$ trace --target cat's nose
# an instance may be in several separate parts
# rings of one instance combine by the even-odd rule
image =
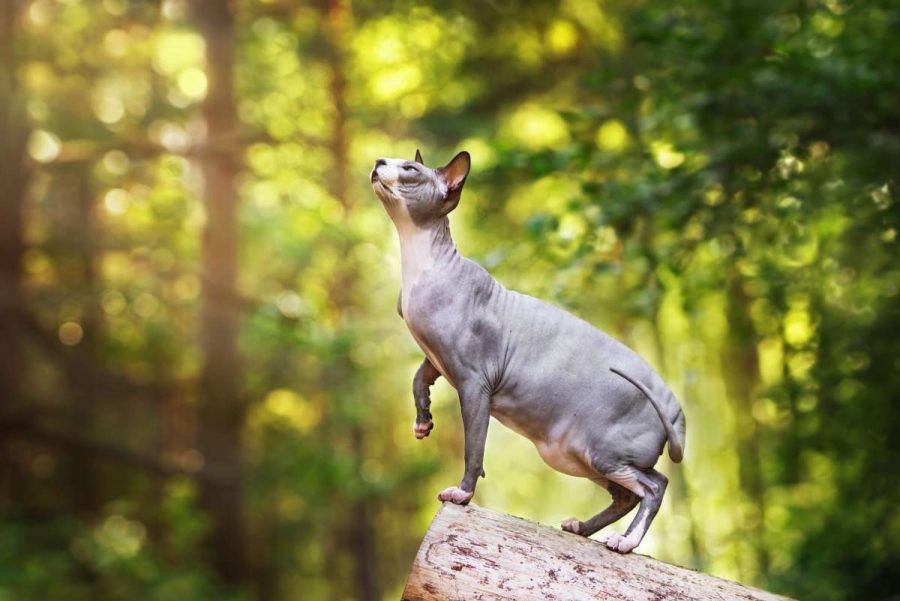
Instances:
[[[387,165],[386,159],[382,158],[378,158],[375,163],[375,166],[372,171],[370,175],[370,181],[374,183],[378,180],[378,175],[377,171],[379,166]]]

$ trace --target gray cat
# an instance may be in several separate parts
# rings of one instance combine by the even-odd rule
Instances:
[[[639,504],[639,511],[624,535],[615,534],[606,539],[607,547],[626,554],[638,546],[659,508],[668,480],[653,468],[667,440],[671,460],[682,461],[686,422],[680,404],[658,374],[635,352],[592,325],[556,307],[502,287],[484,268],[460,255],[450,235],[448,215],[457,205],[470,167],[469,153],[460,152],[445,166],[434,170],[425,166],[418,150],[414,161],[378,158],[370,176],[371,184],[399,232],[403,282],[397,309],[426,357],[412,380],[417,415],[414,430],[417,438],[425,438],[433,427],[429,388],[442,374],[459,392],[465,439],[465,470],[460,485],[442,490],[438,499],[464,505],[472,498],[478,477],[483,475],[483,455],[490,416],[531,440],[546,463],[560,472],[593,480],[611,492],[612,505],[586,521],[571,518],[563,522],[562,529],[587,537],[617,520]]]

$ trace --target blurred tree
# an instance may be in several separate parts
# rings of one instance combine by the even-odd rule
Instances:
[[[346,238],[338,241],[338,256],[347,256],[361,241],[352,231],[350,217],[354,208],[350,188],[349,165],[350,129],[347,97],[346,50],[352,25],[349,3],[344,0],[328,0],[321,15],[324,28],[326,62],[330,73],[329,91],[331,103],[334,108],[329,147],[331,168],[328,178],[329,193],[340,205],[342,216],[342,228],[346,230]],[[381,597],[376,568],[375,516],[374,498],[370,491],[361,489],[351,498],[348,510],[351,519],[346,520],[341,537],[350,541],[355,567],[355,598],[364,601],[375,601]],[[341,408],[344,398],[356,396],[348,389],[359,384],[365,374],[357,373],[350,354],[352,344],[358,344],[353,333],[346,332],[347,340],[340,345],[326,385],[334,397],[330,405]],[[360,293],[356,284],[360,277],[358,263],[348,261],[338,267],[331,277],[330,299],[337,314],[349,316],[356,312]],[[362,465],[366,457],[366,414],[353,419],[352,413],[348,431],[353,461],[353,477],[362,479]],[[347,319],[341,327],[348,327],[353,324]]]
[[[18,68],[21,62],[21,52],[18,31],[23,2],[9,1],[0,6],[0,181],[4,182],[0,194],[0,342],[0,411],[8,412],[15,408],[20,394],[21,373],[24,363],[22,356],[22,303],[23,209],[28,172],[26,161],[27,122],[24,117],[26,97],[19,81]],[[11,458],[13,450],[7,440],[0,444],[0,503],[10,503],[20,484]]]
[[[237,345],[239,315],[236,299],[238,228],[237,222],[238,198],[236,183],[241,148],[235,146],[238,132],[234,91],[235,45],[234,18],[230,0],[198,0],[191,5],[195,23],[204,43],[208,86],[201,110],[206,132],[199,164],[203,180],[203,194],[206,216],[201,253],[202,280],[200,330],[203,358],[198,403],[198,446],[205,465],[227,477],[226,482],[202,481],[201,504],[212,517],[212,529],[209,547],[219,573],[228,581],[238,583],[244,581],[248,572],[243,511],[243,455],[242,432],[246,406],[242,389],[241,362]]]

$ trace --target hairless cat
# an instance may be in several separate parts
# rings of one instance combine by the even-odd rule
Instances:
[[[428,389],[442,374],[459,393],[464,430],[465,468],[460,485],[440,491],[438,499],[464,505],[472,498],[478,477],[484,476],[483,457],[490,416],[532,441],[544,461],[559,472],[592,480],[608,490],[613,500],[609,507],[584,522],[572,517],[561,524],[564,530],[587,537],[616,521],[638,505],[640,509],[624,535],[614,534],[605,540],[607,547],[625,554],[638,546],[660,506],[668,480],[653,468],[667,443],[671,461],[681,462],[685,437],[685,418],[678,401],[659,375],[634,351],[589,323],[555,306],[505,288],[478,264],[460,255],[451,237],[447,215],[457,206],[470,168],[470,154],[461,151],[445,166],[435,169],[425,167],[418,149],[414,160],[378,158],[370,175],[371,185],[399,232],[403,281],[397,309],[425,357],[414,378],[413,390],[417,414],[414,429],[417,438],[427,437],[433,427]]]

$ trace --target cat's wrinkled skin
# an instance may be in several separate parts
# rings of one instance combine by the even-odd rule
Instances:
[[[545,462],[560,472],[593,480],[611,492],[612,505],[586,521],[567,519],[562,528],[587,537],[639,506],[638,513],[624,535],[609,536],[607,547],[626,554],[639,544],[659,508],[668,479],[653,469],[667,440],[672,461],[681,461],[684,444],[685,422],[680,405],[658,374],[632,350],[588,323],[556,307],[503,287],[478,265],[460,255],[450,235],[447,214],[457,206],[470,166],[469,153],[461,152],[445,166],[434,170],[425,166],[417,150],[415,161],[378,158],[370,176],[372,187],[396,226],[401,244],[402,288],[397,308],[426,357],[415,376],[413,386],[417,414],[414,435],[424,439],[433,428],[428,387],[442,374],[459,392],[465,436],[465,471],[459,486],[442,490],[438,499],[465,505],[473,496],[478,476],[483,474],[483,456],[490,415],[532,441]]]

